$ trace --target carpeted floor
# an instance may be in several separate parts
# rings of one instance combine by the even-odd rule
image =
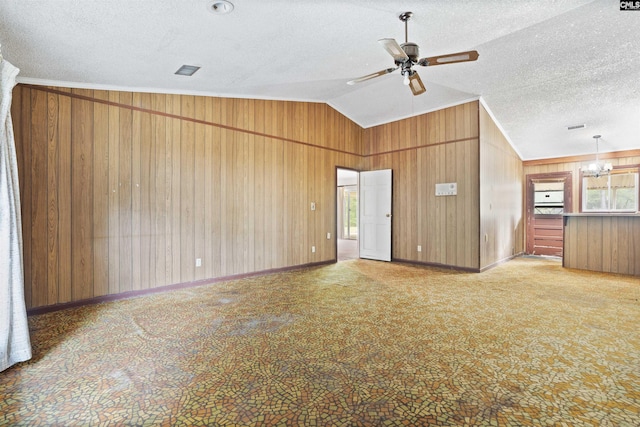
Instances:
[[[220,283],[30,317],[35,359],[0,373],[0,425],[157,425],[374,426],[378,425],[505,426],[549,425],[566,426],[639,426],[640,418],[640,280],[634,277],[598,274],[563,269],[558,261],[522,257],[480,274],[361,260],[354,260],[327,266]]]

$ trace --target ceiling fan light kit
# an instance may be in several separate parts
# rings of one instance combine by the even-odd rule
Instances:
[[[477,60],[479,56],[477,51],[469,51],[424,58],[419,59],[419,46],[415,43],[408,41],[408,22],[414,14],[411,12],[404,12],[399,15],[399,20],[405,23],[405,43],[399,45],[396,40],[391,38],[385,38],[378,40],[381,46],[394,58],[395,68],[390,68],[366,75],[347,82],[347,84],[351,85],[375,78],[384,75],[388,74],[400,68],[404,84],[409,86],[414,96],[425,93],[426,89],[417,72],[411,68],[415,65],[425,66],[430,66],[473,61]]]

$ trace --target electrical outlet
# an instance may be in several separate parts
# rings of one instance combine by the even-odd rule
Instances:
[[[327,233],[327,240],[330,240],[331,238],[331,233]]]
[[[315,211],[316,210],[316,206],[315,202],[311,202],[311,211]]]
[[[314,246],[311,247],[311,252],[314,253],[316,252],[316,247]]]
[[[195,262],[195,266],[197,267],[201,267],[202,266],[202,262],[201,258],[197,258]]]
[[[417,251],[420,252],[422,251],[422,246],[420,245],[417,246]]]

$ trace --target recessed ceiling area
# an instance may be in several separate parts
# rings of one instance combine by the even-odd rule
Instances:
[[[232,13],[218,15],[204,11],[215,2],[202,0],[178,3],[168,0],[149,2],[61,0],[46,2],[0,0],[0,40],[3,56],[21,70],[18,82],[62,86],[267,99],[297,100],[326,103],[365,128],[480,98],[487,106],[523,160],[595,153],[592,135],[601,134],[600,153],[640,148],[640,49],[637,42],[640,13],[620,10],[618,2],[577,0],[485,1],[457,0],[397,1],[355,0],[318,2],[309,0],[289,1],[234,0]],[[394,66],[393,60],[376,40],[389,37],[404,42],[404,26],[397,16],[404,11],[413,11],[408,40],[419,44],[421,57],[473,50],[479,51],[478,61],[417,68],[427,92],[414,97],[398,71],[353,86],[345,83],[355,78]],[[197,64],[202,68],[190,78],[173,74],[183,64]],[[587,127],[568,130],[570,126],[587,123]]]

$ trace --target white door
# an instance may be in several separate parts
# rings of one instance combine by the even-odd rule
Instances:
[[[360,233],[359,237],[360,257],[365,258],[386,261],[391,261],[391,241],[392,169],[363,172],[360,173],[359,199],[360,203]]]

